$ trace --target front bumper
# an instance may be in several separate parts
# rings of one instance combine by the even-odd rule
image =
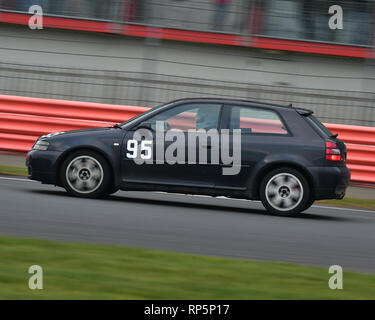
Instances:
[[[310,167],[309,170],[313,177],[314,182],[315,196],[315,200],[332,199],[342,199],[345,195],[346,190],[349,184],[350,178],[350,170],[345,166],[331,166],[329,167]]]
[[[32,150],[27,153],[26,159],[26,166],[28,169],[28,178],[32,180],[36,180],[46,184],[57,184],[57,166],[58,160],[62,153],[57,151],[50,151]]]

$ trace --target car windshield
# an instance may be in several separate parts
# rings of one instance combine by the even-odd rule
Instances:
[[[150,115],[152,114],[161,108],[165,106],[166,106],[166,104],[162,104],[149,110],[134,117],[129,119],[119,125],[122,127],[126,125],[130,125],[131,123],[135,122],[140,118],[146,115]]]

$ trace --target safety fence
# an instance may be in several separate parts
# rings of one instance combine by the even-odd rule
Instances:
[[[6,151],[27,152],[39,136],[53,132],[79,129],[110,126],[116,123],[125,121],[147,110],[147,107],[126,106],[59,100],[0,95],[0,151]],[[324,123],[334,133],[338,133],[340,138],[346,142],[348,151],[347,163],[351,171],[352,182],[369,183],[375,183],[375,127],[369,127]]]
[[[260,71],[260,77],[271,78],[275,76],[272,71],[262,70],[255,73],[255,69],[250,69],[246,71],[240,70],[228,65],[226,70],[229,77],[228,80],[218,64],[202,65],[194,63],[188,66],[197,74],[193,76],[148,72],[152,69],[166,72],[165,63],[172,62],[171,66],[178,65],[184,70],[184,64],[177,60],[145,60],[141,57],[134,57],[129,60],[124,60],[124,64],[130,63],[144,66],[138,71],[108,70],[92,68],[62,67],[48,65],[0,62],[0,94],[7,95],[75,101],[92,102],[106,104],[154,107],[169,101],[185,98],[207,97],[249,100],[267,103],[286,104],[293,104],[293,107],[311,109],[322,122],[374,127],[375,123],[375,92],[371,92],[375,86],[375,78],[357,77],[348,77],[342,85],[363,83],[362,91],[348,90],[336,90],[321,88],[310,88],[307,84],[317,80],[313,74],[303,74],[307,77],[300,85],[268,84],[258,83],[256,79]],[[319,80],[322,84],[328,81],[341,81],[339,75],[319,74]],[[294,83],[294,77],[301,74],[283,72],[281,76],[288,82]],[[370,73],[375,69],[375,65],[363,65]],[[233,75],[236,80],[229,80]]]

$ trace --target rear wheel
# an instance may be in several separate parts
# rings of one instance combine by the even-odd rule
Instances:
[[[67,191],[69,193],[75,196],[90,198],[102,197],[109,194],[110,191],[114,188],[111,181],[111,172],[110,167],[104,157],[97,153],[89,150],[77,151],[68,156],[63,162],[61,167],[60,178],[64,187]]]
[[[109,190],[108,188],[108,193],[106,194],[111,195],[118,192],[120,189],[114,186],[112,186]]]
[[[265,208],[272,214],[280,216],[294,216],[302,211],[307,209],[311,201],[310,190],[307,179],[298,171],[294,169],[285,167],[285,168],[276,169],[267,174],[263,179],[260,186],[260,198]]]
[[[304,208],[301,210],[301,212],[304,211],[308,210],[313,204],[315,202],[315,198],[311,197],[308,201]]]

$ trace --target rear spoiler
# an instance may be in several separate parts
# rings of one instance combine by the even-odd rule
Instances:
[[[297,108],[299,109],[295,109],[299,114],[306,117],[312,115],[313,113],[313,111],[307,109],[303,109]]]

